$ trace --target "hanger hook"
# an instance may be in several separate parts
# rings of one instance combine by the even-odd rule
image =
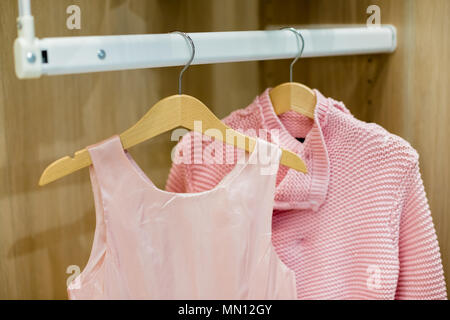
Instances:
[[[195,56],[195,46],[193,41],[189,35],[187,33],[179,31],[174,31],[171,33],[176,33],[182,35],[189,43],[191,47],[192,51],[191,57],[187,63],[181,71],[179,75],[179,85],[178,83],[179,91],[179,95],[183,94],[182,93],[182,78],[184,73],[191,64]]]
[[[301,33],[296,29],[292,27],[289,27],[281,29],[284,30],[289,30],[295,33],[297,37],[297,41],[300,38],[302,41],[302,46],[300,51],[299,54],[298,54],[290,65],[290,82],[293,82],[293,67],[294,65],[301,56],[303,53],[305,45],[305,42],[303,37]]]

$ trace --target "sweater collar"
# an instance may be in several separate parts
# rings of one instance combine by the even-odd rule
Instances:
[[[325,98],[318,90],[314,90],[317,99],[314,116],[314,120],[308,118],[293,111],[288,112],[278,117],[275,113],[269,94],[270,88],[269,88],[255,100],[260,112],[262,127],[270,132],[276,132],[278,137],[276,138],[271,137],[272,142],[276,142],[281,146],[294,152],[300,156],[305,162],[308,169],[308,174],[301,173],[291,169],[285,171],[279,179],[275,196],[275,204],[274,209],[281,210],[304,209],[318,210],[325,200],[328,188],[329,180],[329,159],[324,137],[324,129],[326,128],[328,111],[331,103],[330,99]],[[291,133],[294,132],[305,134],[303,143],[299,142]]]

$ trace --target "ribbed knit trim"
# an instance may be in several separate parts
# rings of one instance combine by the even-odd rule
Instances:
[[[304,209],[311,209],[316,212],[325,200],[328,189],[329,179],[329,161],[328,154],[323,134],[323,128],[326,126],[328,110],[330,103],[318,90],[314,90],[317,98],[314,117],[314,123],[310,131],[305,138],[304,143],[300,143],[296,138],[291,135],[275,113],[269,94],[271,88],[267,88],[265,92],[256,99],[261,115],[264,128],[270,130],[274,129],[279,130],[279,134],[280,144],[284,146],[304,159],[310,159],[307,162],[308,174],[311,178],[311,183],[308,198],[304,201],[293,202],[275,201],[275,209],[281,210]],[[278,187],[282,186],[284,181],[289,179],[289,175],[296,174],[303,174],[290,169]]]

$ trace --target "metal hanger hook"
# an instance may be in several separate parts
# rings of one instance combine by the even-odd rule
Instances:
[[[195,56],[195,46],[193,41],[189,35],[187,33],[179,31],[174,31],[171,33],[176,33],[182,35],[189,43],[192,50],[192,53],[190,59],[181,71],[179,75],[179,85],[178,83],[179,91],[179,95],[183,94],[182,93],[182,78],[184,73],[191,64]]]
[[[293,66],[302,55],[304,50],[305,44],[304,38],[303,37],[301,33],[296,29],[292,27],[288,27],[286,28],[281,29],[284,30],[289,30],[293,32],[297,35],[297,40],[300,38],[302,41],[302,46],[300,51],[299,54],[298,54],[290,65],[290,82],[293,82]]]

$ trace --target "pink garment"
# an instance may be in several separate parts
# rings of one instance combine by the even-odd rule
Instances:
[[[342,103],[325,97],[315,89],[318,100],[314,120],[291,111],[283,114],[278,118],[271,103],[268,89],[245,109],[236,111],[223,120],[226,124],[249,135],[259,136],[299,154],[306,161],[309,172],[305,175],[281,165],[277,176],[273,217],[272,236],[276,251],[287,267],[295,271],[298,299],[445,299],[447,295],[438,243],[419,170],[418,154],[406,141],[388,132],[378,125],[356,120]],[[168,179],[166,189],[173,192],[198,192],[212,188],[231,170],[233,164],[214,164],[210,160],[221,156],[225,157],[233,153],[233,147],[220,145],[206,137],[203,145],[194,144],[195,139],[200,140],[202,136],[196,132],[184,136],[176,149],[176,158]],[[204,163],[193,163],[192,158],[200,152]],[[304,143],[299,142],[296,138],[305,138]]]
[[[198,193],[186,194],[172,193],[158,189],[140,169],[128,154],[123,151],[119,137],[115,136],[103,142],[88,148],[93,164],[90,171],[95,199],[97,222],[91,256],[83,272],[69,285],[69,299],[296,299],[295,276],[278,258],[271,241],[272,213],[275,183],[281,152],[277,146],[258,139],[256,148],[249,157],[245,157],[212,189]]]

